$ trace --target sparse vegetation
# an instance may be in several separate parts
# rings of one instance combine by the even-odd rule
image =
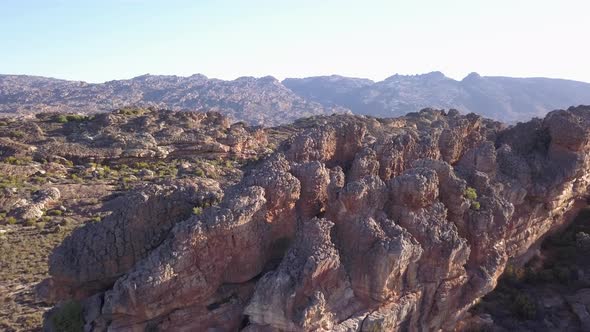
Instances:
[[[63,213],[64,212],[58,209],[53,209],[55,210],[49,210],[46,214],[49,216],[62,216]]]
[[[119,109],[118,113],[125,116],[138,116],[143,115],[147,111],[146,109],[136,108],[124,108],[120,110]]]
[[[203,210],[202,207],[200,207],[196,206],[198,207],[193,207],[192,213],[197,216],[202,214]]]
[[[20,157],[10,156],[6,158],[5,158],[4,162],[14,165],[26,165],[32,162],[32,158],[30,157]]]
[[[470,202],[470,207],[474,210],[478,210],[481,208],[481,204],[477,201],[478,196],[476,191],[475,188],[470,187],[466,187],[464,194],[464,197],[468,199]]]
[[[100,222],[109,214],[100,209],[103,203],[136,187],[141,187],[150,182],[159,183],[178,178],[205,177],[216,177],[224,184],[239,179],[242,165],[252,156],[238,159],[213,155],[217,160],[211,162],[212,155],[202,155],[198,152],[173,159],[166,158],[166,154],[154,156],[150,146],[143,147],[143,137],[134,132],[135,117],[144,116],[157,119],[160,113],[149,109],[130,109],[114,113],[123,115],[129,119],[119,118],[120,123],[97,122],[87,126],[77,125],[93,118],[69,114],[42,114],[31,120],[35,125],[23,125],[18,121],[7,122],[7,128],[0,128],[0,137],[21,137],[25,141],[15,144],[15,151],[11,150],[0,156],[0,166],[4,167],[0,175],[0,198],[28,202],[36,197],[35,190],[57,187],[61,194],[60,200],[45,207],[44,215],[34,219],[23,219],[0,205],[0,226],[8,232],[0,234],[0,280],[9,288],[19,292],[17,296],[11,294],[0,298],[4,305],[0,307],[0,330],[34,330],[39,328],[45,307],[31,305],[33,293],[32,287],[48,275],[48,255],[57,244],[74,229],[86,223]],[[183,113],[171,114],[159,121],[173,121],[165,126],[190,131],[188,137],[195,137],[191,145],[208,144],[212,139],[225,138],[225,134],[217,137],[217,124],[200,125],[197,121],[187,127],[182,121],[187,116]],[[164,133],[162,137],[150,132],[159,143],[174,144],[175,136]],[[146,156],[123,158],[120,151],[137,149]],[[195,214],[201,214],[212,202],[206,202],[195,208]],[[69,329],[67,324],[60,327],[60,331]]]
[[[84,115],[72,114],[60,114],[56,116],[55,115],[54,121],[60,123],[64,124],[70,122],[79,122],[88,121],[92,119],[92,117]]]
[[[512,307],[512,311],[519,317],[523,319],[534,319],[537,313],[537,307],[535,301],[529,296],[525,294],[519,293],[514,297],[514,301]]]
[[[70,332],[78,332],[83,330],[84,323],[82,313],[83,315],[82,307],[79,302],[74,301],[70,301],[65,303],[60,307],[58,309],[51,318],[51,322],[57,331]]]

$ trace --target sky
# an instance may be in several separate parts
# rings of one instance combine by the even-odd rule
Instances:
[[[198,72],[213,78],[232,79],[242,76],[302,77],[335,74],[381,80],[394,74],[417,74],[440,70],[451,78],[460,79],[472,72],[492,76],[541,77],[564,78],[590,82],[590,0],[405,0],[364,0],[360,1],[338,0],[232,0],[202,1],[173,0],[161,1],[139,0],[0,0],[0,74],[26,74],[92,82],[129,78],[149,73],[187,76]]]

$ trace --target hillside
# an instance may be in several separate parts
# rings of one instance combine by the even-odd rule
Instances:
[[[173,110],[218,111],[236,121],[244,121],[251,124],[275,125],[294,121],[298,118],[347,111],[339,107],[325,107],[315,102],[308,101],[289,90],[273,77],[254,78],[244,77],[231,81],[209,79],[201,74],[188,77],[146,75],[127,80],[110,81],[100,84],[92,84],[32,76],[0,75],[0,114],[17,114],[21,115],[52,111],[82,113],[87,114],[108,111],[128,106],[141,107],[151,106]]]
[[[337,76],[323,76],[300,79],[296,78],[285,79],[282,83],[297,94],[307,99],[321,103],[325,106],[336,105],[348,108],[356,114],[363,114],[384,117],[400,116],[412,111],[426,107],[443,108],[455,108],[465,113],[473,112],[483,116],[505,122],[527,121],[534,117],[542,117],[551,110],[569,107],[569,106],[590,103],[590,84],[581,82],[557,79],[538,78],[483,77],[474,72],[460,81],[450,79],[438,71],[426,74],[409,76],[395,75],[379,82],[362,79]]]

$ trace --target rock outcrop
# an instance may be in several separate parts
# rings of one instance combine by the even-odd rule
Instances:
[[[87,331],[139,331],[152,328],[171,331],[216,330],[275,331],[394,331],[398,330],[421,331],[448,330],[478,299],[493,289],[508,261],[523,262],[546,235],[566,223],[590,190],[590,106],[550,112],[545,119],[509,127],[477,116],[428,109],[397,119],[379,119],[339,115],[315,119],[317,123],[286,142],[275,153],[247,171],[241,182],[225,190],[222,201],[191,217],[169,212],[137,215],[132,211],[114,213],[110,220],[77,230],[57,248],[51,260],[51,279],[46,282],[49,289],[58,290],[66,286],[71,292],[53,292],[58,300],[81,298]],[[179,203],[176,190],[168,195],[153,193],[161,208]],[[121,234],[105,244],[104,234]]]
[[[22,221],[31,220],[35,220],[41,217],[48,206],[58,201],[61,195],[60,190],[54,187],[51,187],[46,189],[40,190],[34,193],[31,199],[22,199],[14,204],[13,209],[10,214],[12,216]]]

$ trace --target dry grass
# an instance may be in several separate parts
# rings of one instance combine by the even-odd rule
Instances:
[[[36,300],[34,293],[34,288],[36,284],[48,276],[48,270],[47,259],[53,248],[61,242],[71,229],[62,227],[60,231],[50,232],[34,227],[10,226],[0,226],[9,232],[0,235],[0,331],[37,331],[41,329],[43,313],[51,307]]]

